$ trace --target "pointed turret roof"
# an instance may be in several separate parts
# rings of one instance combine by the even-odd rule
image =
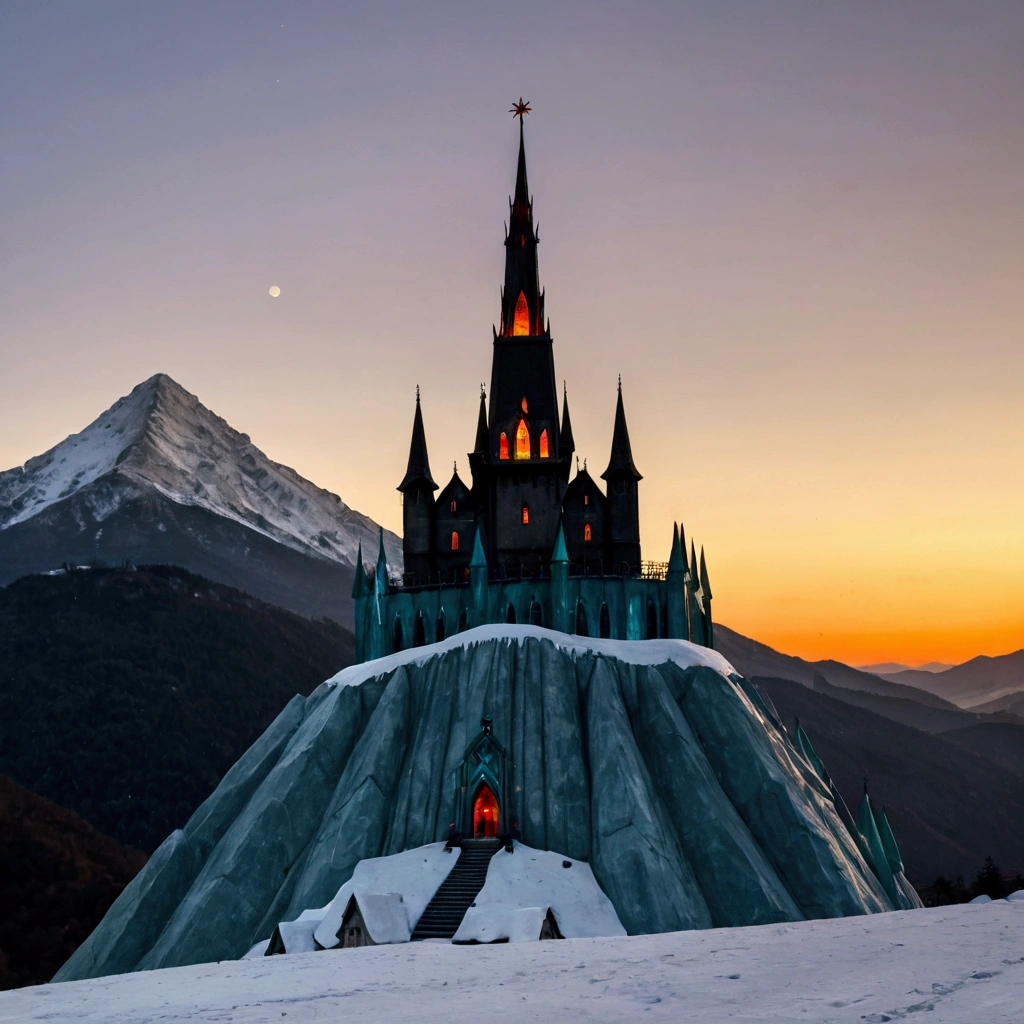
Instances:
[[[531,207],[528,187],[523,124],[524,118],[520,116],[520,139],[515,190],[513,200],[514,216],[516,207],[523,208]]]
[[[560,521],[556,540],[551,559],[552,563],[568,563],[569,559],[565,540],[563,524]]]
[[[403,493],[417,484],[425,484],[431,491],[436,490],[438,486],[431,476],[420,403],[419,387],[417,385],[416,394],[416,403],[409,458],[406,474],[397,489]]]
[[[670,574],[682,573],[685,572],[685,558],[681,544],[678,524],[674,523],[668,570]]]
[[[703,546],[702,545],[700,556],[700,562],[699,575],[701,587],[704,593],[705,599],[709,600],[712,599],[712,594],[707,573]]]
[[[695,592],[699,586],[699,579],[697,569],[698,564],[695,546],[693,539],[691,537],[690,570],[691,584]]]
[[[690,569],[687,559],[685,529],[684,523],[680,522],[679,526],[680,540],[683,562],[683,571],[689,573]]]
[[[487,563],[482,541],[481,528],[477,526],[471,559],[469,565],[470,568],[487,568]]]
[[[575,451],[575,447],[569,411],[566,386],[563,381],[563,406],[559,438],[559,453],[562,458],[569,459]]]
[[[480,402],[476,435],[474,446],[474,454],[486,454],[489,446],[488,421],[487,416],[486,393],[483,385],[481,385]]]
[[[365,571],[363,565],[362,548],[360,540],[358,547],[351,597],[355,599],[365,596],[366,590],[366,584]]]
[[[610,459],[608,467],[602,475],[602,479],[608,480],[615,475],[625,474],[630,476],[637,481],[643,478],[636,468],[632,457],[631,448],[623,405],[621,381],[621,376],[619,382]]]

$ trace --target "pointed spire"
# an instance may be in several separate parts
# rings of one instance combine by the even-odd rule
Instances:
[[[365,572],[363,567],[362,548],[360,540],[358,547],[351,597],[355,600],[365,596],[366,588]]]
[[[680,544],[682,553],[683,565],[683,569],[684,573],[689,572],[690,568],[687,562],[685,528],[682,520],[680,523]]]
[[[630,476],[637,481],[643,479],[633,462],[623,403],[620,376],[619,381],[610,460],[608,467],[602,475],[602,479],[608,480],[614,475],[625,474]]]
[[[484,384],[481,382],[480,395],[480,403],[478,417],[478,421],[474,446],[474,454],[486,454],[489,447],[489,440],[487,416],[486,395]]]
[[[416,387],[416,404],[408,465],[406,474],[397,489],[402,492],[411,489],[414,484],[423,483],[431,490],[436,490],[438,486],[431,476],[420,403],[419,385]]]
[[[673,533],[668,569],[668,574],[682,574],[685,570],[685,561],[681,545],[678,524],[674,523],[673,528]]]
[[[706,568],[704,550],[702,545],[700,556],[699,579],[706,600],[712,599],[712,594],[709,582]]]
[[[383,527],[379,527],[379,547],[377,563],[378,567],[382,565],[387,566],[383,532]]]
[[[520,116],[520,139],[515,190],[513,201],[513,207],[525,208],[530,206],[525,153],[524,132],[523,124],[524,118]]]
[[[482,542],[481,530],[478,525],[475,536],[471,559],[469,565],[470,569],[479,568],[487,569],[487,563]]]
[[[565,539],[563,526],[560,521],[553,553],[551,559],[552,563],[567,563],[569,561]]]
[[[697,569],[698,564],[697,559],[695,545],[691,537],[690,570],[692,590],[696,591],[699,587],[699,579]]]
[[[561,457],[569,459],[575,451],[575,447],[569,411],[566,386],[563,380],[563,406],[559,442],[559,449]]]

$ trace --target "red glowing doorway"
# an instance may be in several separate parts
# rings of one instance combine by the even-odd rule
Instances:
[[[485,783],[478,788],[473,807],[473,834],[474,838],[496,837],[498,829],[498,801],[490,787]]]

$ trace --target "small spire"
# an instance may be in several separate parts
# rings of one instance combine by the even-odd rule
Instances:
[[[569,411],[566,386],[563,380],[563,406],[559,440],[560,457],[567,458],[575,452],[575,446]]]
[[[419,384],[416,389],[416,402],[409,458],[405,476],[397,489],[403,493],[417,484],[424,484],[431,490],[436,490],[438,486],[431,476],[421,409]]]
[[[483,547],[480,527],[478,526],[476,531],[473,549],[471,559],[469,565],[470,569],[477,568],[487,569],[487,562]]]
[[[457,475],[457,460],[453,460],[453,475]]]
[[[354,600],[365,596],[365,575],[363,565],[361,540],[358,546],[352,591],[351,596]]]
[[[378,565],[386,565],[386,557],[383,533],[383,529],[382,525],[379,529],[379,540]]]
[[[691,586],[695,592],[699,587],[699,581],[697,569],[698,564],[697,559],[695,545],[692,537],[691,540],[690,564]]]
[[[486,394],[483,384],[481,382],[480,402],[478,416],[478,421],[474,446],[474,454],[486,455],[489,448],[489,441],[487,417]]]
[[[623,402],[620,375],[614,424],[610,461],[607,469],[602,475],[602,479],[608,480],[613,476],[626,474],[638,482],[642,478],[633,461]]]
[[[685,571],[685,559],[681,544],[678,524],[674,522],[670,556],[668,564],[668,572],[670,575],[681,574]]]
[[[569,561],[565,539],[563,526],[560,521],[553,553],[551,559],[552,563],[567,563]]]
[[[680,521],[680,540],[683,562],[683,572],[689,572],[690,568],[687,562],[686,542],[684,525],[682,521]]]
[[[702,545],[700,556],[699,577],[702,591],[706,600],[711,600],[713,596],[710,588],[708,576],[706,568],[704,550]]]

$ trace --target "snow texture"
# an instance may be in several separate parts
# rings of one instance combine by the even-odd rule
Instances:
[[[503,802],[507,820],[518,822],[524,845],[588,863],[626,931],[635,934],[870,914],[893,909],[886,857],[869,867],[859,840],[840,819],[831,791],[758,695],[717,653],[678,640],[621,642],[571,637],[537,627],[487,625],[438,644],[347,669],[307,698],[292,702],[179,833],[167,857],[155,856],[57,976],[61,981],[240,957],[279,923],[332,900],[362,862],[439,842],[453,821],[458,766],[486,713],[513,769],[513,780]]]
[[[756,1021],[760,1024],[857,1024],[925,1020],[930,1024],[1019,1024],[1024,1003],[1024,904],[1000,901],[983,907],[955,906],[854,918],[640,936],[492,945],[459,945],[425,942],[241,960],[0,992],[0,1022],[15,1024],[133,1024],[229,1021],[233,1024],[308,1024],[337,1021],[377,1024],[441,1024],[482,1018],[500,1024],[525,1021],[560,1021],[731,1024]]]
[[[0,473],[0,530],[31,519],[49,507],[104,479],[114,486],[91,488],[90,509],[99,523],[116,511],[122,502],[152,488],[179,505],[200,507],[232,520],[306,555],[354,566],[360,542],[369,562],[377,558],[378,529],[370,519],[347,507],[338,496],[320,488],[287,467],[268,459],[244,434],[237,432],[169,377],[159,373],[136,387],[85,428],[23,466]],[[393,534],[385,533],[385,549],[390,568],[402,565],[401,540]]]
[[[351,878],[343,884],[329,905],[326,913],[315,934],[316,939],[326,950],[339,945],[338,932],[350,900],[355,894],[372,939],[376,942],[407,941],[431,899],[457,862],[460,852],[457,848],[445,853],[445,843],[438,842],[390,856],[362,860],[356,866]],[[406,927],[405,938],[383,938],[385,934],[391,935],[387,921],[375,918],[376,906],[366,899],[367,895],[393,893],[402,895]]]
[[[287,954],[311,952],[315,950],[314,932],[323,919],[328,908],[306,910],[294,921],[278,923],[278,931]]]
[[[511,941],[537,940],[547,909],[551,910],[562,937],[569,938],[626,935],[610,901],[598,884],[589,865],[585,862],[572,860],[559,853],[534,849],[515,841],[513,854],[502,849],[491,858],[485,883],[454,937],[455,942],[491,942],[505,938]]]

